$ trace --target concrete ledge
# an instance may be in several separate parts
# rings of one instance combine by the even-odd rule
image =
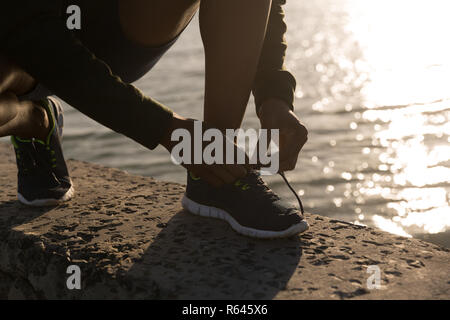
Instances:
[[[237,235],[222,221],[197,217],[182,211],[180,202],[184,189],[182,185],[157,181],[151,178],[130,175],[122,171],[71,160],[69,165],[77,190],[76,199],[62,206],[36,209],[25,207],[16,200],[16,173],[12,148],[0,143],[0,298],[67,299],[111,298],[154,299],[450,299],[450,253],[448,249],[419,240],[400,237],[370,228],[362,227],[312,214],[306,215],[312,229],[300,237],[271,241],[254,240]],[[82,290],[68,290],[66,268],[74,263],[81,268]],[[366,273],[368,265],[377,265],[381,271],[381,289],[367,290],[366,282],[370,274]]]

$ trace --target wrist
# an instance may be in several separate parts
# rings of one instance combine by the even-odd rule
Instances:
[[[162,138],[160,142],[160,144],[164,147],[169,151],[172,149],[172,142],[171,140],[172,132],[177,129],[183,127],[183,124],[186,119],[175,113],[173,113],[173,116],[165,133]]]

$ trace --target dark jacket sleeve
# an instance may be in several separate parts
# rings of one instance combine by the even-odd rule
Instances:
[[[61,16],[61,2],[56,0],[37,1],[33,0],[13,0],[0,3],[0,52],[14,61],[38,81],[68,103],[91,118],[115,131],[125,135],[143,145],[151,149],[156,147],[169,126],[173,115],[171,111],[153,99],[143,96],[140,91],[133,86],[123,82],[117,77],[113,75],[110,69],[104,62],[97,58],[73,36],[71,32],[66,28],[66,23]]]
[[[256,108],[257,112],[264,101],[271,98],[278,98],[284,101],[293,109],[294,96],[296,85],[296,81],[293,75],[285,68],[284,63],[287,46],[285,35],[287,28],[286,24],[284,20],[285,16],[282,6],[286,3],[286,0],[273,0],[268,23],[265,39],[260,57],[257,71],[252,91],[255,99]]]

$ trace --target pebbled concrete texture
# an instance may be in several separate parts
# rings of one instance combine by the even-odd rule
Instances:
[[[305,215],[312,228],[302,235],[280,240],[256,240],[237,235],[225,222],[194,216],[182,210],[180,202],[184,189],[182,185],[131,175],[119,170],[73,160],[68,163],[77,191],[74,200],[56,207],[29,208],[18,203],[16,196],[16,171],[12,148],[4,143],[0,146],[0,299],[275,299],[450,299],[450,253],[448,249],[416,239],[410,239],[312,214]],[[67,267],[75,264],[81,269],[81,290],[67,290]],[[381,288],[368,290],[366,280],[372,275],[366,271],[371,264],[380,268]]]

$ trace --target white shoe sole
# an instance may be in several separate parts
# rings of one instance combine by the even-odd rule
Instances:
[[[39,199],[31,201],[26,200],[19,192],[18,194],[18,198],[21,203],[26,205],[29,206],[37,207],[48,206],[52,206],[57,205],[63,202],[69,201],[73,196],[75,192],[75,190],[73,186],[71,186],[71,187],[61,198],[57,199]]]
[[[297,224],[293,225],[286,230],[278,231],[270,231],[254,229],[240,225],[232,216],[225,211],[221,209],[200,204],[193,201],[184,195],[182,202],[182,207],[186,210],[193,214],[205,217],[209,217],[223,220],[229,223],[233,230],[242,235],[251,237],[264,239],[281,238],[289,237],[303,232],[309,229],[308,223],[304,220]]]

